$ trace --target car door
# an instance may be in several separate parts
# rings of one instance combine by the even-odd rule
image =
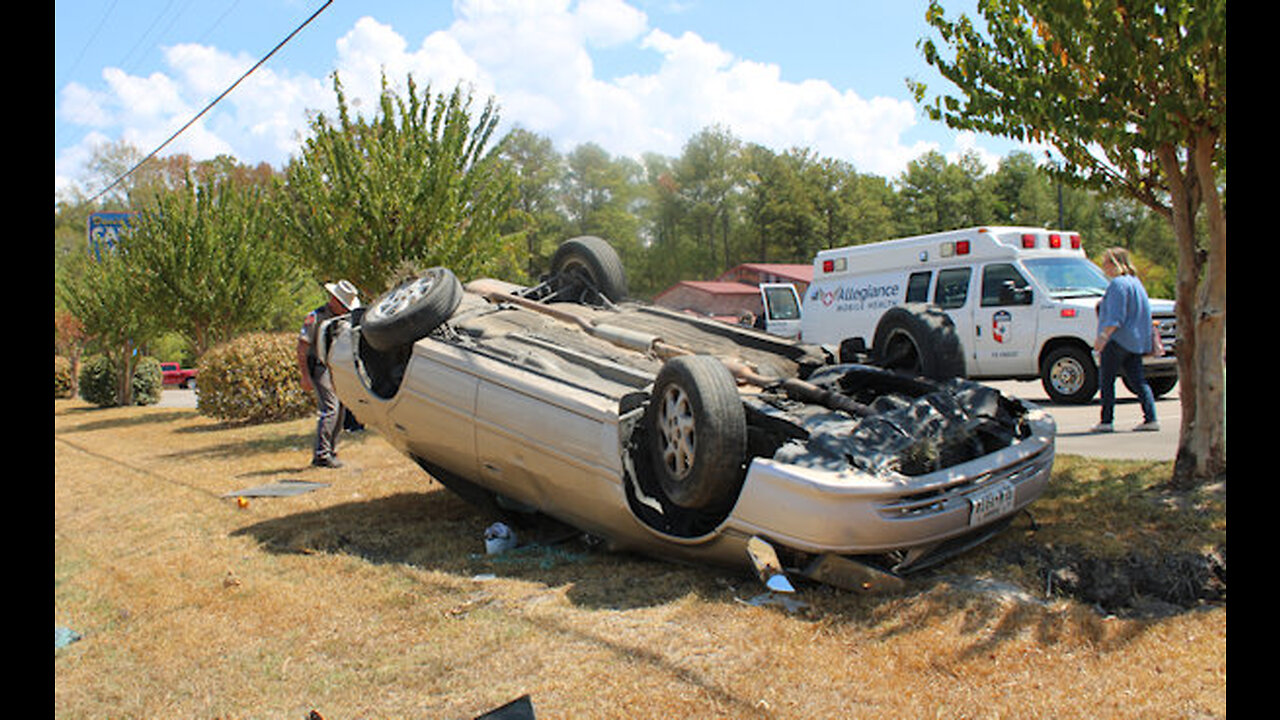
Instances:
[[[1034,302],[1034,293],[1029,282],[1013,263],[1006,262],[992,262],[980,267],[980,294],[974,308],[973,356],[975,368],[969,375],[989,377],[1007,377],[1036,371],[1033,357],[1037,335],[1038,314]]]
[[[948,314],[954,325],[957,334],[965,348],[966,374],[971,375],[973,371],[972,345],[970,341],[973,336],[973,305],[971,288],[973,269],[970,265],[943,268],[938,271],[933,294],[933,304]]]
[[[765,319],[766,332],[783,337],[793,338],[799,336],[801,329],[801,306],[797,291],[791,283],[765,283],[760,285]]]

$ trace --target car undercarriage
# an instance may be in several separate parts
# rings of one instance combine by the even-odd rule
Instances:
[[[453,277],[436,269],[432,279],[370,308],[375,318],[359,312],[330,328],[332,352],[350,360],[332,360],[340,398],[444,484],[473,500],[500,500],[503,507],[541,512],[604,538],[617,548],[740,564],[752,538],[767,540],[791,566],[808,568],[828,581],[851,572],[848,560],[873,560],[879,568],[906,573],[988,537],[1042,492],[1053,457],[1053,422],[1043,411],[985,386],[959,379],[932,379],[857,362],[839,362],[830,351],[700,317],[584,291],[581,284],[544,282],[531,288],[485,279],[452,289],[427,330],[410,342],[384,334],[389,303],[417,302]]]

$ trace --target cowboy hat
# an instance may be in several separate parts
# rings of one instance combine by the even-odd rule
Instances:
[[[347,310],[354,310],[360,307],[360,302],[356,288],[348,280],[340,280],[335,283],[326,283],[325,288],[329,294],[336,298]]]

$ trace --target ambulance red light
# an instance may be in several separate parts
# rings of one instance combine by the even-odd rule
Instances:
[[[1082,245],[1082,240],[1080,234],[1072,234],[1070,237],[1070,248],[1074,250],[1080,249]]]
[[[1060,234],[1055,233],[1049,235],[1049,247],[1053,249],[1058,249],[1062,246]]]
[[[967,255],[970,251],[970,242],[967,240],[958,240],[955,244],[955,253],[958,255]]]
[[[1060,311],[1060,317],[1067,318],[1072,318],[1076,316],[1076,308],[1062,308]]]
[[[1031,249],[1035,247],[1036,243],[1036,238],[1034,234],[1029,233],[1021,235],[1021,244],[1024,249]]]
[[[829,259],[823,261],[822,269],[824,273],[830,273],[834,271],[834,261]]]

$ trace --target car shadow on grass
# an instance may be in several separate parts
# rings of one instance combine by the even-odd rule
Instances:
[[[599,541],[544,516],[497,515],[474,507],[447,490],[439,489],[346,503],[257,522],[233,533],[254,538],[268,552],[290,554],[345,554],[375,564],[400,564],[468,579],[497,578],[533,582],[552,588],[567,586],[566,596],[576,607],[619,610],[659,606],[691,595],[709,602],[754,604],[769,591],[745,570],[689,564],[606,550]],[[1051,554],[1033,539],[1008,535],[967,553],[968,562],[944,565],[909,577],[902,592],[868,595],[802,582],[795,603],[762,603],[776,612],[877,628],[891,635],[904,617],[963,615],[974,628],[1004,628],[986,644],[1017,635],[1009,628],[1036,628],[1038,636],[1050,637],[1042,625],[1064,617],[1053,601],[1072,596],[1095,621],[1109,615],[1152,619],[1181,613],[1202,605],[1203,597],[1165,598],[1149,579],[1188,578],[1187,568],[1200,561],[1162,562],[1159,575],[1130,559],[1105,565],[1062,548]],[[485,553],[484,530],[499,520],[514,527],[521,546],[498,554]],[[999,580],[1001,567],[1020,566],[1051,586],[1051,594]],[[1225,601],[1225,558],[1220,599]],[[1207,588],[1213,584],[1212,568],[1207,568]]]
[[[723,583],[717,583],[715,571],[602,549],[598,541],[544,516],[497,515],[479,510],[444,489],[418,493],[403,493],[264,520],[237,530],[232,535],[254,538],[266,552],[285,554],[345,554],[378,565],[404,565],[470,579],[491,577],[540,583],[548,587],[570,586],[566,595],[577,606],[601,609],[643,608],[664,604],[694,592],[702,597],[724,593]],[[521,545],[501,553],[485,553],[484,530],[498,521],[513,526]]]

